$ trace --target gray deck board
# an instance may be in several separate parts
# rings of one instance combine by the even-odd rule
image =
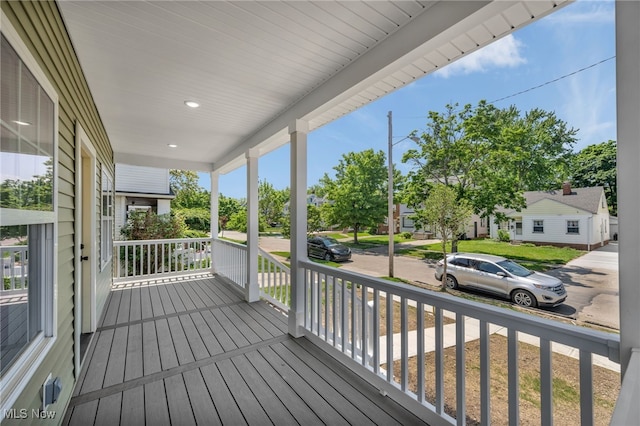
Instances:
[[[192,409],[183,378],[181,374],[178,374],[165,379],[165,386],[170,417],[172,424],[188,426],[196,424]]]
[[[111,292],[103,319],[92,343],[62,424],[95,425],[219,425],[369,425],[420,424],[421,420],[397,404],[304,338],[294,340],[288,335],[287,317],[266,302],[246,303],[220,279],[199,277],[193,280],[149,281]]]
[[[160,380],[144,385],[144,405],[145,421],[147,425],[166,425],[170,424],[170,420],[165,391],[165,385],[163,380]]]
[[[117,393],[101,399],[99,401],[95,424],[97,426],[116,426],[120,424],[120,414],[122,402],[122,393]]]
[[[215,425],[222,424],[218,416],[218,412],[212,400],[202,375],[200,368],[182,373],[195,419],[198,424]],[[220,410],[227,409],[223,405]]]
[[[118,383],[122,383],[124,378],[125,365],[127,349],[128,333],[128,327],[122,327],[115,329],[104,380],[103,387],[107,387]]]
[[[145,417],[144,406],[145,402],[144,393],[144,387],[138,387],[124,391],[122,395],[122,404],[120,418],[120,424],[126,426],[145,425]]]
[[[126,353],[126,358],[124,380],[126,381],[131,380],[144,375],[143,344],[142,324],[132,324],[129,328],[129,330]]]
[[[142,338],[143,347],[142,351],[143,359],[143,375],[146,376],[157,372],[162,371],[160,354],[157,337],[155,322],[147,322],[142,324],[143,340]]]

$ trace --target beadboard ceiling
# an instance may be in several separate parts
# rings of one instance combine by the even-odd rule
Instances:
[[[332,121],[463,56],[551,12],[567,2],[560,0],[502,1],[121,1],[64,0],[58,3],[114,150],[116,162],[149,166],[228,171],[242,164],[245,151],[254,148],[263,154],[288,142],[288,127],[294,119],[306,120],[312,130]],[[192,110],[184,105],[185,100],[195,100],[201,107]]]

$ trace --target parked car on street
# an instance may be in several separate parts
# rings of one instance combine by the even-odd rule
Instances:
[[[308,257],[314,257],[326,260],[327,261],[346,261],[351,259],[351,252],[350,248],[343,245],[333,238],[319,236],[308,239],[307,246],[307,253]]]
[[[456,253],[447,256],[447,268],[446,287],[453,289],[460,287],[466,287],[494,294],[511,299],[516,304],[528,307],[560,305],[566,299],[567,295],[564,285],[559,279],[542,273],[532,271],[515,262],[503,257],[483,254]],[[435,275],[436,279],[441,280],[443,273],[443,259],[437,263]]]

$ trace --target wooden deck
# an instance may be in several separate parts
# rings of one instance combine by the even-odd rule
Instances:
[[[64,419],[64,424],[79,425],[165,425],[220,424],[231,425],[302,424],[403,425],[424,424],[419,418],[387,397],[304,338],[294,339],[287,334],[287,317],[264,302],[248,304],[216,277],[165,283],[141,284],[122,290],[116,289],[111,292],[106,311],[92,342],[80,377]]]

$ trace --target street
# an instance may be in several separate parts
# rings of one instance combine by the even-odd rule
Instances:
[[[546,272],[562,280],[569,295],[563,304],[554,308],[547,308],[542,311],[584,323],[592,324],[618,330],[619,326],[618,268],[618,245],[614,242],[606,246],[588,253],[559,268]],[[341,269],[378,277],[389,276],[389,266],[386,246],[367,251],[356,249],[352,249],[352,261],[341,263]],[[434,276],[435,262],[406,256],[394,256],[394,276],[419,284],[426,284],[435,287],[439,285]],[[260,247],[269,252],[276,251],[290,251],[289,240],[276,237],[260,237],[259,241]],[[226,231],[227,237],[239,239],[245,238],[244,234],[234,235]]]

